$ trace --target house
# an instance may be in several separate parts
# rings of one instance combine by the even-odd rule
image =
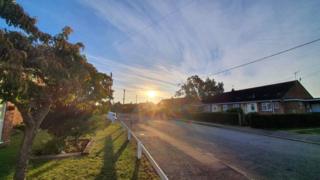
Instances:
[[[277,113],[297,113],[316,112],[320,112],[320,98],[313,98],[311,94],[307,91],[299,81],[290,81],[281,83],[268,85],[257,87],[239,90],[235,90],[204,99],[202,101],[204,105],[203,111],[208,112],[217,112],[226,111],[230,109],[237,108],[241,108],[244,113],[251,113],[255,112],[264,114]]]
[[[12,103],[7,102],[5,103],[0,103],[0,145],[4,144],[8,144],[10,141],[10,135],[12,128],[16,125],[20,124],[23,121],[19,112],[16,108]]]

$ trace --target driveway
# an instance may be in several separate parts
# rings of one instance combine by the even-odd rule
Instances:
[[[320,146],[318,145],[292,141],[275,138],[215,127],[206,126],[171,120],[161,120],[146,118],[142,119],[134,118],[127,116],[120,116],[133,130],[142,141],[171,180],[172,179],[320,179]]]

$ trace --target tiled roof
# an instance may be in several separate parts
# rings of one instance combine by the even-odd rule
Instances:
[[[227,92],[222,94],[207,98],[202,100],[203,103],[219,103],[234,102],[251,101],[266,100],[279,99],[283,98],[288,91],[292,87],[297,83],[301,83],[298,81],[291,81],[287,82],[275,84],[257,87],[246,89]]]

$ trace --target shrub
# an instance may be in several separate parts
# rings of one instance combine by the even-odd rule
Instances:
[[[198,121],[215,123],[233,125],[239,125],[238,113],[232,113],[218,112],[216,113],[198,113],[190,114],[186,117],[189,118],[191,118],[193,120]]]
[[[48,132],[47,130],[40,130],[35,138],[32,148],[33,154],[37,155],[41,155],[56,154],[60,152],[63,148],[63,140],[56,137],[49,133]]]
[[[246,115],[246,119],[247,119],[250,126],[254,128],[276,129],[279,128],[299,128],[316,127],[320,127],[320,113],[307,113],[303,114],[276,114],[268,115],[254,114],[250,114]]]
[[[24,132],[25,128],[25,124],[21,123],[22,124],[15,125],[14,128],[15,129],[19,130],[23,132]]]
[[[55,137],[49,141],[40,148],[32,150],[35,155],[46,155],[59,154],[64,148],[64,140],[61,138]]]
[[[231,108],[233,109],[228,109],[227,112],[232,113],[240,113],[241,115],[245,113],[243,112],[242,108]]]

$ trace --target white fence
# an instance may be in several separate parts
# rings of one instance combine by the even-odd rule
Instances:
[[[155,169],[161,180],[168,180],[168,178],[161,168],[160,167],[156,162],[149,152],[145,147],[143,144],[132,131],[123,121],[119,120],[122,126],[127,132],[128,140],[131,140],[132,136],[134,138],[137,143],[137,158],[140,160],[143,152],[147,158],[150,162],[154,169]]]

